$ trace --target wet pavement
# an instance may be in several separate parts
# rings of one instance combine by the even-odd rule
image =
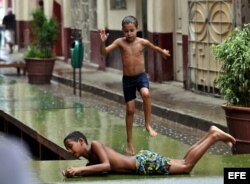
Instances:
[[[227,131],[227,127],[224,112],[221,106],[226,102],[221,98],[195,92],[184,90],[182,82],[171,81],[160,83],[150,82],[150,91],[152,100],[152,114],[186,125],[190,127],[198,128],[205,131],[213,124],[214,124]],[[97,66],[85,62],[81,70],[82,90],[93,93],[117,102],[124,104],[121,79],[122,81],[122,72],[117,70],[107,68],[106,71],[99,70]],[[56,62],[53,75],[53,80],[63,84],[73,86],[73,70],[70,64],[58,59]],[[0,56],[9,63],[18,61],[23,62],[22,53],[19,52],[9,55],[7,49],[0,49]],[[137,105],[138,109],[142,109],[142,105],[139,94],[138,96]],[[79,80],[79,69],[76,69],[76,80]],[[0,69],[0,75],[2,69]],[[78,90],[76,94],[79,94]]]
[[[150,89],[152,101],[152,125],[158,132],[170,135],[175,139],[180,140],[192,145],[198,138],[186,139],[184,134],[166,127],[174,122],[184,125],[183,128],[189,127],[206,131],[213,123],[224,130],[227,130],[224,113],[221,107],[225,100],[222,99],[196,93],[183,89],[182,83],[174,82],[155,83],[151,82],[150,85]],[[87,63],[86,62],[81,70],[82,78],[82,97],[79,97],[79,90],[77,90],[77,94],[70,98],[68,102],[64,102],[63,105],[70,104],[72,99],[76,98],[83,99],[87,99],[88,93],[83,94],[85,92],[89,92],[100,97],[99,101],[105,102],[104,98],[108,100],[107,104],[111,104],[111,101],[115,103],[114,105],[120,107],[112,109],[113,108],[101,106],[105,109],[123,118],[125,117],[125,108],[121,83],[122,75],[121,71],[110,69],[104,71],[98,70],[98,67]],[[52,84],[63,84],[72,88],[73,70],[70,64],[59,60],[57,60],[55,65]],[[48,87],[47,90],[58,95],[54,98],[64,99],[65,95],[67,89],[68,96],[73,94],[73,89],[69,88],[61,89],[58,85],[54,85],[52,88]],[[16,52],[10,55],[5,50],[1,50],[1,54],[7,61],[9,56],[11,61],[23,61],[22,53]],[[142,126],[144,123],[143,112],[138,110],[134,121]],[[0,69],[0,73],[11,76],[15,75],[15,69]],[[137,107],[138,109],[142,109],[142,102],[138,94]],[[52,108],[56,105],[60,105],[60,100],[56,103],[49,105],[45,103],[42,105]],[[26,76],[18,76],[17,79],[27,82]],[[26,106],[15,105],[16,109],[18,107],[23,109],[27,108],[27,103]],[[77,69],[75,74],[79,74],[79,70]],[[215,151],[220,154],[222,151]],[[76,76],[77,81],[80,76]],[[42,108],[41,103],[39,108]],[[41,95],[42,97],[47,95]]]
[[[43,136],[54,142],[61,147],[63,147],[62,140],[65,134],[73,130],[77,129],[81,130],[86,129],[89,139],[98,139],[103,141],[120,152],[124,152],[125,133],[124,128],[125,107],[123,102],[123,98],[121,86],[121,78],[122,74],[118,71],[109,69],[105,72],[101,71],[95,66],[89,64],[85,64],[82,69],[82,96],[74,95],[71,87],[73,78],[71,65],[58,60],[56,63],[54,71],[54,79],[50,85],[28,85],[26,76],[17,76],[15,69],[0,69],[0,73],[5,77],[0,78],[0,109],[8,113],[23,122]],[[135,139],[135,146],[137,150],[147,148],[168,156],[178,158],[182,157],[186,149],[200,138],[205,133],[199,129],[206,130],[209,125],[215,124],[226,129],[224,114],[220,106],[225,102],[221,99],[202,95],[188,91],[183,89],[181,83],[173,82],[166,82],[164,83],[151,83],[151,88],[153,112],[152,121],[154,127],[160,134],[155,138],[150,138],[142,127],[144,123],[143,113],[139,111],[136,112],[134,128]],[[149,177],[129,175],[110,175],[102,177],[90,177],[74,179],[65,179],[61,174],[61,170],[73,164],[78,165],[83,164],[86,160],[70,161],[34,161],[33,166],[38,177],[45,183],[77,183],[81,182],[108,183],[167,183],[191,183],[223,183],[223,167],[245,167],[249,165],[250,159],[248,155],[231,155],[230,149],[221,144],[217,144],[208,151],[214,154],[207,154],[197,165],[191,175],[169,176],[154,176]],[[21,54],[17,53],[12,56],[20,59]],[[141,103],[138,99],[138,107],[141,108]],[[165,141],[166,135],[171,138]]]
[[[224,112],[221,106],[225,101],[221,98],[215,97],[204,94],[200,94],[196,92],[188,91],[183,88],[183,83],[171,81],[160,83],[150,82],[150,89],[152,101],[152,114],[183,124],[190,127],[198,128],[206,131],[213,123],[226,131],[227,127]],[[89,64],[85,64],[81,70],[82,76],[82,90],[88,91],[118,102],[124,104],[121,79],[122,81],[122,72],[112,69],[108,69],[105,71],[98,70],[98,67]],[[73,76],[73,70],[70,64],[57,60],[54,71],[54,80],[64,84],[72,86]],[[139,95],[137,95],[138,109],[142,110],[142,103]],[[79,73],[79,69],[77,69],[75,74]],[[78,81],[79,77],[77,74],[76,79]]]
[[[111,174],[97,177],[95,176],[90,177],[74,178],[65,178],[61,175],[61,171],[65,168],[72,166],[80,166],[87,161],[83,160],[65,161],[50,161],[38,162],[36,161],[32,163],[33,167],[39,172],[37,176],[47,183],[93,183],[97,184],[102,183],[128,183],[132,184],[137,183],[145,183],[152,184],[150,183],[163,184],[165,183],[170,184],[191,184],[189,183],[197,184],[201,183],[210,184],[223,184],[223,167],[244,167],[249,160],[248,156],[244,155],[233,156],[222,156],[224,157],[212,156],[206,157],[199,162],[191,174],[183,175],[173,175],[165,176],[161,175],[153,176],[124,175],[118,174]]]
[[[29,85],[25,76],[8,75],[1,78],[0,89],[0,108],[34,130],[40,135],[47,138],[58,145],[63,148],[62,140],[67,133],[77,129],[78,130],[86,131],[86,134],[89,140],[97,139],[124,154],[125,133],[124,128],[124,111],[122,104],[112,101],[91,93],[83,91],[81,98],[77,96],[72,95],[72,88],[54,82],[50,85]],[[209,150],[209,152],[218,154],[206,154],[200,161],[190,175],[154,176],[118,175],[95,176],[80,178],[64,178],[61,173],[63,169],[73,165],[75,166],[85,164],[87,160],[61,161],[33,161],[32,163],[35,175],[37,176],[40,183],[89,183],[90,181],[96,183],[153,183],[172,183],[200,183],[202,179],[204,183],[223,183],[223,167],[245,167],[250,164],[249,155],[232,155],[229,149],[223,149],[220,144]],[[136,151],[143,149],[149,149],[173,158],[181,158],[188,148],[190,143],[196,140],[202,136],[204,132],[184,126],[180,124],[155,116],[152,117],[154,125],[156,123],[160,134],[155,138],[150,138],[147,133],[142,129],[143,119],[139,112],[136,118],[133,131]]]
[[[61,140],[62,140],[67,131],[75,129],[82,129],[81,126],[90,127],[99,119],[103,118],[107,119],[106,114],[112,115],[107,120],[111,123],[116,116],[115,121],[119,122],[117,126],[122,132],[115,130],[110,127],[110,132],[119,132],[118,135],[123,135],[121,143],[125,141],[124,127],[125,111],[123,104],[107,99],[95,94],[83,91],[82,93],[82,97],[74,96],[72,88],[54,82],[50,85],[28,85],[26,76],[20,76],[10,75],[6,78],[0,78],[0,109],[1,109],[27,125],[37,131],[41,130],[41,134],[59,145],[63,147]],[[152,115],[152,121],[154,127],[160,134],[168,136],[175,140],[180,141],[188,145],[192,145],[203,135],[203,131],[185,126],[182,125],[158,116]],[[144,117],[142,112],[138,111],[135,116],[134,133],[134,143],[138,151],[146,147],[143,140],[147,140],[150,141],[146,132],[142,127],[144,127]],[[218,144],[209,150],[210,153],[217,154],[229,154],[231,151],[225,144]],[[60,136],[53,137],[58,134],[57,132],[50,134],[49,128],[58,130],[59,134],[64,133]],[[164,142],[161,136],[157,136],[157,140],[163,143]],[[120,152],[124,152],[124,143],[123,146],[118,149]],[[89,134],[95,140],[95,135]],[[185,151],[186,146],[179,146],[185,148],[181,153]],[[175,155],[168,151],[169,155]],[[139,126],[141,131],[137,132]],[[147,135],[146,137],[139,136],[141,135]],[[169,143],[165,145],[173,145]],[[85,123],[90,122],[90,125]],[[63,127],[60,126],[62,123]]]

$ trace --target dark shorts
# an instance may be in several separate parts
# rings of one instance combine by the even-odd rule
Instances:
[[[140,89],[144,87],[149,88],[149,81],[146,73],[144,72],[134,76],[123,76],[122,80],[123,84],[123,90],[124,94],[125,102],[128,102],[136,98],[136,88],[139,92]]]
[[[169,165],[170,159],[167,158],[162,156],[159,154],[151,151],[145,150],[141,150],[136,156],[136,173],[142,175],[155,175],[159,174],[164,175],[168,175],[169,173]]]

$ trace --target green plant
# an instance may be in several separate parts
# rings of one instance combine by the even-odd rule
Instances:
[[[53,18],[47,19],[42,9],[36,9],[32,14],[32,18],[31,25],[30,30],[31,28],[32,41],[27,52],[25,53],[25,57],[49,58],[53,57],[53,47],[56,41],[56,39],[58,32],[58,25],[55,19],[56,18]]]
[[[245,24],[242,28],[238,27],[234,28],[230,34],[227,38],[217,45],[213,46],[213,54],[215,57],[215,59],[221,63],[221,69],[219,74],[215,81],[221,93],[224,97],[228,105],[233,105],[246,107],[250,107],[250,24]]]

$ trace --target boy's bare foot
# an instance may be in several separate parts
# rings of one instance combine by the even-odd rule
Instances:
[[[218,128],[219,127],[213,126],[211,126],[210,130],[213,132],[217,132],[218,134],[219,139],[221,140],[226,144],[231,147],[232,147],[232,145],[236,143],[236,141],[234,137]]]
[[[129,144],[127,144],[126,149],[127,156],[128,155],[132,156],[136,154],[135,153],[133,146]]]
[[[146,127],[146,129],[148,132],[150,136],[155,137],[157,136],[157,132],[150,126],[148,127]]]

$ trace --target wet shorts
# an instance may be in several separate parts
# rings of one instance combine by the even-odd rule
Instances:
[[[167,158],[160,155],[160,154],[146,150],[141,150],[136,156],[136,173],[142,175],[158,175],[156,174],[168,175],[169,173],[169,165],[170,159]]]
[[[134,76],[123,76],[122,83],[123,81],[123,90],[124,94],[125,102],[130,102],[128,101],[132,100],[136,98],[136,88],[139,92],[140,89],[144,87],[149,88],[149,81],[146,73],[144,72]]]

